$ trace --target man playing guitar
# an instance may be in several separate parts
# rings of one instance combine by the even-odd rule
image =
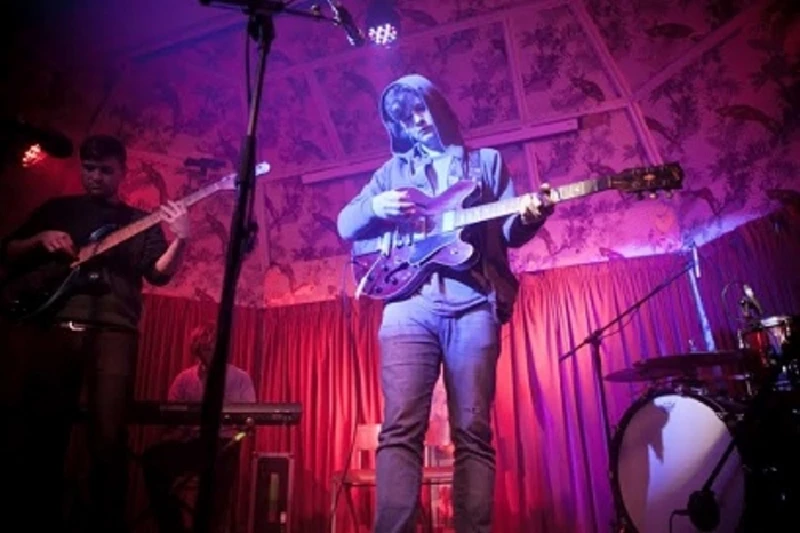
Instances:
[[[155,285],[167,284],[181,263],[190,229],[183,205],[171,202],[161,208],[161,218],[176,236],[169,244],[160,225],[154,225],[83,265],[80,278],[55,304],[31,320],[3,325],[2,410],[5,418],[2,431],[3,471],[0,477],[5,485],[4,517],[18,516],[32,530],[60,531],[64,457],[70,434],[70,420],[84,388],[89,409],[88,437],[91,465],[89,480],[93,512],[93,531],[122,532],[127,483],[126,468],[126,410],[132,389],[138,343],[138,325],[141,313],[143,280]],[[122,142],[113,136],[95,135],[86,139],[80,147],[81,179],[86,194],[51,199],[33,212],[26,222],[2,241],[0,259],[6,270],[30,272],[45,264],[61,261],[68,265],[99,228],[127,225],[148,215],[122,202],[118,189],[126,173],[126,150]]]
[[[440,269],[424,277],[418,290],[387,302],[379,334],[384,415],[377,453],[377,505],[375,531],[381,533],[413,532],[421,481],[424,437],[435,384],[443,368],[455,454],[454,506],[456,532],[488,533],[491,529],[496,455],[492,444],[490,413],[494,398],[496,361],[499,354],[499,326],[510,318],[518,284],[507,263],[506,248],[519,247],[531,239],[552,210],[552,203],[532,194],[515,214],[476,227],[470,240],[481,256],[469,269]],[[338,218],[339,232],[344,239],[358,241],[377,238],[396,225],[412,225],[426,207],[417,203],[408,189],[435,196],[463,179],[475,182],[479,204],[514,197],[512,180],[499,152],[493,149],[469,150],[465,147],[455,115],[439,90],[424,77],[410,74],[388,85],[379,102],[379,111],[390,138],[391,158],[376,172],[357,197],[344,207]],[[391,264],[373,275],[384,280]]]

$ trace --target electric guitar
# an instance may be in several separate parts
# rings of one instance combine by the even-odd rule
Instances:
[[[75,259],[71,262],[55,257],[31,269],[10,272],[0,283],[0,312],[11,321],[23,321],[38,316],[48,310],[80,284],[95,281],[98,276],[95,272],[84,273],[84,266],[93,259],[162,221],[161,211],[156,211],[121,228],[111,225],[104,225],[91,233],[88,243],[80,248]],[[213,183],[188,195],[177,202],[187,208],[219,191],[236,190],[237,173],[227,175]],[[269,172],[270,168],[268,163],[262,162],[255,166],[255,176],[261,176]]]
[[[478,261],[478,255],[474,247],[463,237],[469,226],[518,213],[530,202],[530,194],[470,207],[467,202],[477,190],[477,184],[471,181],[459,181],[436,197],[431,197],[415,188],[403,189],[417,206],[421,216],[407,224],[399,225],[381,236],[376,251],[353,254],[354,273],[358,283],[355,295],[357,299],[362,295],[379,300],[385,300],[406,297],[418,289],[434,271],[441,269],[468,270]],[[678,163],[669,163],[660,166],[631,168],[615,174],[569,184],[551,189],[550,198],[556,202],[575,199],[608,190],[653,195],[659,191],[670,191],[682,188],[683,170]],[[435,232],[426,233],[424,228],[438,228]],[[364,269],[358,265],[369,265]]]

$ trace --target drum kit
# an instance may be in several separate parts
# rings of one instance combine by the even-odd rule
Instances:
[[[702,531],[735,532],[800,531],[800,338],[796,331],[800,316],[774,316],[748,320],[737,332],[736,350],[678,354],[641,361],[631,367],[605,376],[607,382],[646,384],[647,390],[627,409],[617,426],[611,442],[610,474],[621,531],[644,533],[684,533]]]

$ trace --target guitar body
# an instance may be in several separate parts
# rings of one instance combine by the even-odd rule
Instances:
[[[30,269],[14,272],[0,284],[0,306],[3,316],[12,321],[24,321],[40,316],[52,308],[79,285],[85,286],[96,281],[97,274],[83,275],[82,265],[72,265],[70,261],[62,258],[55,258]],[[99,241],[116,228],[112,224],[100,228],[92,233],[89,239],[90,244]]]
[[[401,228],[383,237],[389,242],[384,250],[370,254],[363,254],[354,259],[356,264],[370,263],[369,269],[356,272],[356,277],[360,278],[357,294],[381,300],[388,300],[406,297],[417,291],[434,272],[444,269],[463,270],[471,268],[477,261],[478,257],[473,246],[465,240],[464,229],[449,226],[446,214],[464,206],[477,189],[476,183],[461,180],[436,197],[431,197],[414,188],[403,189],[421,209],[421,217],[429,221],[433,220],[444,231],[419,238],[412,238],[410,230]]]
[[[51,261],[27,272],[12,274],[0,284],[0,307],[4,316],[12,321],[21,321],[36,317],[52,306],[66,291],[68,285],[77,275],[66,261]]]
[[[528,195],[469,206],[469,199],[478,192],[477,184],[470,181],[459,181],[436,197],[429,197],[417,189],[403,189],[418,208],[420,218],[383,235],[378,251],[353,254],[354,274],[359,279],[356,297],[364,295],[374,299],[385,300],[406,297],[419,289],[432,273],[440,269],[466,270],[477,262],[478,253],[464,236],[470,226],[517,213],[526,208],[532,197]],[[553,203],[580,198],[606,190],[614,190],[624,193],[636,193],[641,199],[645,193],[654,198],[657,191],[671,191],[681,189],[684,173],[680,165],[674,162],[661,165],[629,168],[618,173],[580,181],[549,189],[547,194]]]

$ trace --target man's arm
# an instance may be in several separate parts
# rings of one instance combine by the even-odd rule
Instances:
[[[22,225],[6,237],[0,243],[0,265],[11,265],[38,252],[63,253],[70,255],[75,255],[75,247],[70,236],[65,232],[53,230],[52,225],[54,216],[53,201],[48,201],[35,210]]]
[[[515,214],[506,218],[503,224],[503,235],[508,248],[518,248],[529,242],[544,223],[546,216],[540,216]],[[516,196],[514,185],[508,169],[499,152],[493,150],[494,157],[490,165],[493,189],[497,200],[509,199]]]
[[[256,403],[256,394],[253,382],[249,375],[246,372],[242,371],[241,389],[239,396],[239,401],[243,403]]]
[[[185,378],[186,374],[181,371],[174,379],[170,385],[167,398],[169,402],[184,402],[189,401],[187,397],[186,391]]]
[[[166,279],[167,281],[172,278],[182,263],[185,255],[186,242],[186,238],[178,236],[169,245],[166,250],[157,260],[154,266],[154,270],[157,277]]]
[[[375,212],[373,205],[373,198],[387,190],[385,171],[387,164],[376,171],[357,196],[350,201],[340,212],[337,219],[337,228],[340,236],[345,240],[350,241],[378,237],[386,228],[384,223]]]
[[[144,277],[153,285],[165,285],[170,281],[183,262],[188,237],[190,232],[188,218],[185,207],[174,202],[170,202],[160,208],[165,221],[175,235],[175,239],[167,246],[163,230],[158,226],[151,227],[145,234],[145,249],[142,267]]]

